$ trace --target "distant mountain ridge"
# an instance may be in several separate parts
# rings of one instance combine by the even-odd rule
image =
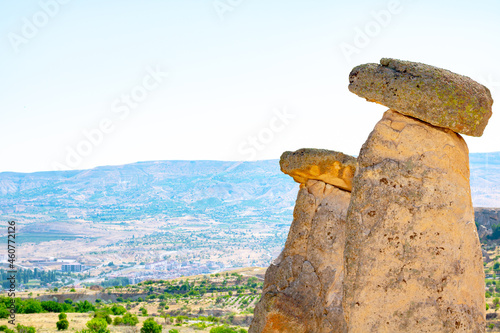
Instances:
[[[290,223],[294,203],[299,185],[280,171],[278,159],[252,162],[197,161],[163,161],[141,162],[119,166],[105,166],[88,170],[27,173],[0,172],[0,213],[4,218],[16,218],[27,222],[44,221],[123,221],[152,218],[164,219],[188,216],[235,223],[253,221]],[[474,207],[500,207],[500,152],[470,154],[471,182]]]

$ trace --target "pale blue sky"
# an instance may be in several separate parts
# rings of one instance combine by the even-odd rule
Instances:
[[[356,154],[386,108],[363,100],[348,91],[348,74],[357,63],[378,62],[382,56],[422,62],[441,67],[472,77],[489,87],[495,100],[500,101],[500,69],[498,65],[500,50],[500,2],[492,0],[478,2],[409,0],[374,1],[238,0],[195,1],[181,0],[120,1],[72,0],[12,1],[0,0],[0,95],[2,117],[0,123],[0,170],[25,172],[60,169],[78,169],[148,160],[189,159],[240,160],[278,158],[283,151],[307,147],[325,148]],[[494,114],[482,138],[466,138],[471,152],[500,151],[500,118],[494,103]],[[348,58],[340,47],[348,44],[358,49]],[[84,136],[84,131],[95,133],[90,140]],[[135,96],[127,107],[126,94]],[[360,37],[359,31],[365,31],[372,36]]]

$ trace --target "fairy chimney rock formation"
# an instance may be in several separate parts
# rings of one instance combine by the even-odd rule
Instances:
[[[306,333],[346,332],[342,303],[343,264],[345,241],[345,220],[350,199],[351,180],[356,168],[356,159],[338,152],[315,149],[302,149],[295,152],[286,152],[281,156],[280,164],[282,171],[292,176],[297,182],[301,183],[294,211],[294,217],[284,249],[278,258],[271,264],[266,273],[262,296],[254,311],[254,318],[248,333],[273,332]]]
[[[419,63],[386,58],[382,58],[379,64],[371,63],[358,66],[351,71],[349,79],[349,90],[357,95],[366,99],[386,106],[408,116],[416,118],[433,125],[450,129],[455,132],[473,136],[481,136],[492,114],[492,105],[493,101],[489,89],[467,77],[439,68]]]
[[[360,151],[346,225],[345,269],[343,306],[348,332],[485,332],[484,276],[481,249],[475,225],[470,191],[468,149],[464,140],[457,132],[477,136],[481,135],[491,114],[492,100],[488,89],[468,78],[429,65],[382,58],[381,65],[370,64],[358,66],[351,72],[349,89],[362,97],[390,107],[375,127]]]

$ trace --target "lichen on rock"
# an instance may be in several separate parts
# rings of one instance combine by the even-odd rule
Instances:
[[[349,78],[349,90],[359,96],[386,106],[401,113],[421,120],[436,126],[447,128],[459,133],[474,136],[481,136],[492,114],[492,99],[490,91],[484,86],[469,78],[444,69],[420,63],[387,58],[382,58],[380,64],[370,63],[357,66],[351,72]]]

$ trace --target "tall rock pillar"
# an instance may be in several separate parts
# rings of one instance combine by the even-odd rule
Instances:
[[[485,332],[484,272],[480,245],[474,221],[469,180],[468,147],[459,133],[477,136],[481,135],[491,114],[492,99],[488,89],[466,77],[438,68],[422,64],[382,58],[381,64],[369,64],[358,66],[351,72],[349,89],[360,96],[390,107],[375,127],[360,151],[357,170],[353,182],[352,197],[347,216],[346,233],[344,293],[343,300],[347,330],[353,333],[380,332]]]
[[[262,296],[254,311],[254,318],[248,333],[272,332],[303,333],[346,332],[342,303],[343,264],[345,240],[345,219],[350,199],[351,181],[355,171],[356,159],[341,153],[326,150],[312,149],[302,149],[295,152],[285,152],[280,159],[281,170],[292,177],[301,184],[294,211],[294,217],[285,246],[281,254],[269,268],[266,273]]]

